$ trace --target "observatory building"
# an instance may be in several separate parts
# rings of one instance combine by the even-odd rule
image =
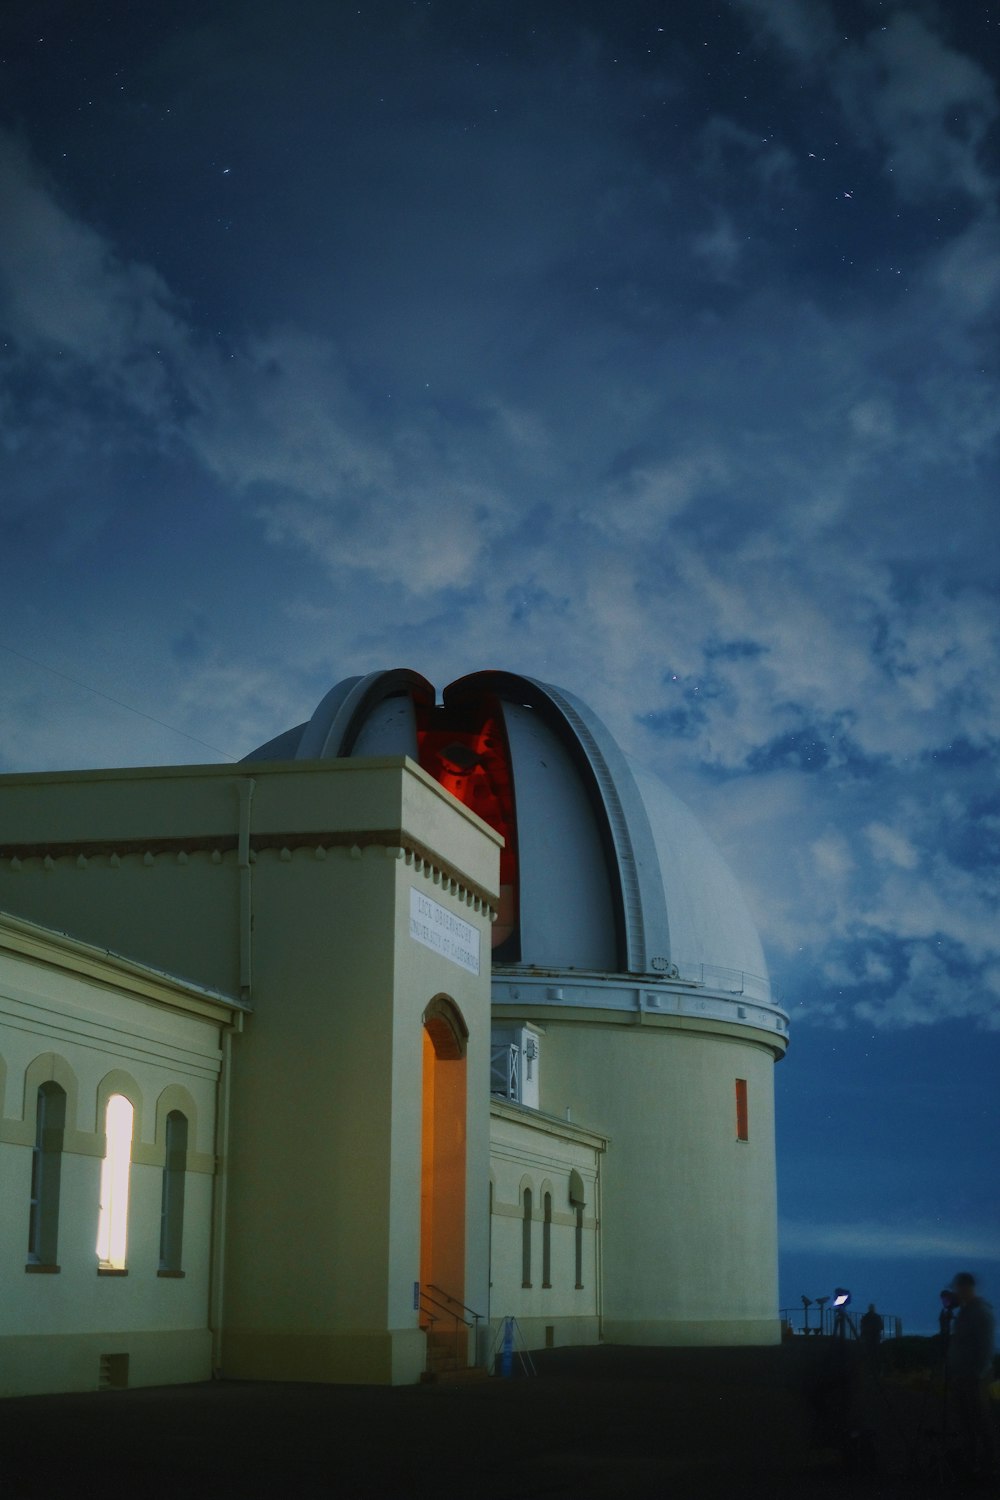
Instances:
[[[7,1079],[0,1133],[0,1190],[14,1211],[0,1233],[0,1277],[17,1291],[0,1326],[0,1391],[58,1389],[208,1377],[408,1381],[441,1360],[486,1362],[506,1319],[529,1347],[608,1341],[627,1344],[766,1343],[779,1339],[772,1067],[787,1047],[787,1018],[774,1002],[757,933],[730,871],[685,806],[625,756],[594,712],[566,691],[510,673],[478,672],[437,693],[422,676],[398,669],[344,680],[324,697],[309,720],[257,749],[240,765],[0,777],[0,1076]]]

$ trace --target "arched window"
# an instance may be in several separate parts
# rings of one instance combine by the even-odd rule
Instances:
[[[586,1191],[582,1177],[578,1170],[574,1169],[570,1172],[569,1185],[569,1200],[575,1211],[575,1289],[583,1289],[583,1236],[584,1210],[586,1199]]]
[[[57,1083],[47,1081],[38,1088],[36,1100],[36,1130],[32,1158],[31,1193],[29,1214],[28,1265],[57,1269],[57,1254],[61,1164],[66,1107],[66,1093]]]
[[[97,1244],[98,1270],[105,1272],[124,1272],[126,1260],[130,1168],[134,1110],[130,1101],[121,1094],[113,1094],[108,1100],[105,1123],[107,1145],[101,1173],[99,1218]]]
[[[522,1287],[531,1288],[532,1234],[532,1190],[525,1188],[523,1195],[522,1248]]]
[[[551,1288],[551,1243],[552,1221],[552,1197],[550,1192],[546,1192],[543,1197],[543,1229],[542,1252],[542,1282],[543,1288]]]
[[[188,1136],[188,1120],[182,1112],[175,1110],[167,1114],[165,1136],[165,1161],[162,1178],[159,1258],[159,1275],[181,1275],[184,1207]]]

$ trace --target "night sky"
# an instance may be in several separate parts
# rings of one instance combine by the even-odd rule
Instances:
[[[1000,781],[1000,516],[1000,6],[983,0],[661,0],[657,3],[297,0],[4,0],[0,24],[0,771],[234,759],[305,717],[335,680],[381,667],[411,666],[441,686],[467,671],[499,666],[559,684],[590,702],[629,751],[659,771],[698,814],[742,880],[792,1024],[791,1050],[777,1071],[782,1304],[845,1284],[919,1332],[934,1328],[938,1293],[958,1268],[973,1269],[1000,1302]]]

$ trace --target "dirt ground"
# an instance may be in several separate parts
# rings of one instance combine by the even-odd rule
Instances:
[[[940,1396],[886,1383],[863,1368],[856,1347],[802,1339],[782,1348],[682,1350],[596,1349],[550,1351],[537,1358],[537,1376],[391,1388],[221,1382],[201,1385],[0,1401],[0,1492],[5,1500],[136,1496],[146,1500],[226,1500],[230,1497],[306,1497],[310,1500],[437,1495],[479,1500],[572,1496],[577,1500],[644,1500],[648,1497],[870,1497],[941,1495],[966,1491],[945,1457]]]

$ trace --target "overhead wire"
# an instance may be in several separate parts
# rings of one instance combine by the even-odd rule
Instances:
[[[240,758],[226,751],[180,729],[164,720],[140,710],[129,704],[41,661],[0,642],[0,649],[11,655],[102,699],[170,731],[234,762]]]

